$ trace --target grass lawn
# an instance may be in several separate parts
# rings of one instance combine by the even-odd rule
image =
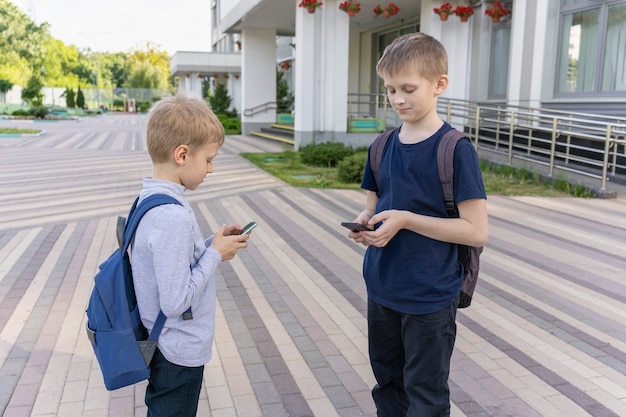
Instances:
[[[546,181],[537,174],[524,169],[517,169],[510,167],[492,165],[485,161],[481,161],[481,169],[487,194],[514,196],[525,196],[529,195],[538,196],[561,197],[565,196],[592,197],[592,191],[583,186],[572,186],[563,179]],[[327,167],[315,167],[306,165],[301,162],[298,152],[287,150],[282,152],[270,153],[242,153],[241,155],[265,171],[296,187],[356,189],[360,189],[360,183],[343,183],[338,180],[337,168]]]
[[[3,127],[1,128],[0,129],[0,134],[33,134],[40,133],[40,129],[29,129],[19,128],[7,127]]]

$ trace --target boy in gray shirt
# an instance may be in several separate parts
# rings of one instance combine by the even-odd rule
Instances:
[[[167,204],[151,209],[141,220],[131,247],[131,262],[137,301],[144,326],[151,331],[160,310],[168,317],[158,340],[158,346],[150,366],[151,374],[145,397],[149,417],[176,416],[195,416],[203,377],[204,365],[210,360],[213,339],[216,301],[215,271],[220,262],[232,259],[239,249],[247,247],[248,234],[241,235],[242,228],[237,224],[222,227],[212,236],[206,240],[202,237],[194,212],[184,196],[185,190],[196,190],[207,174],[213,172],[213,161],[225,139],[224,128],[203,100],[178,96],[162,99],[151,108],[147,124],[147,146],[153,165],[153,176],[144,180],[140,200],[152,194],[166,194],[178,200],[183,205]]]

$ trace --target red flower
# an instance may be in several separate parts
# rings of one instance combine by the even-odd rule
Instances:
[[[452,6],[449,2],[445,2],[441,7],[437,8],[433,8],[434,13],[437,14],[441,15],[442,14],[451,14],[452,12]]]
[[[454,9],[453,14],[454,14],[461,17],[461,16],[465,16],[469,17],[469,16],[473,15],[474,12],[472,7],[470,6],[458,6]]]
[[[343,2],[339,4],[339,9],[340,9],[347,12],[349,10],[353,10],[357,12],[361,11],[361,4],[358,2],[353,0],[349,0]]]
[[[398,13],[400,9],[395,3],[391,2],[386,6],[377,5],[373,10],[374,14],[376,15],[380,15],[382,14],[386,16],[392,16]]]
[[[485,10],[485,14],[490,16],[493,17],[501,17],[507,15],[511,13],[511,10],[508,9],[502,5],[500,1],[496,1],[496,2]]]
[[[319,0],[302,0],[299,4],[298,6],[300,7],[307,8],[315,8],[320,7],[324,4],[323,3],[318,1]]]

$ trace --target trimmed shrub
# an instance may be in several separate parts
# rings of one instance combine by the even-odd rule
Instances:
[[[34,107],[31,107],[29,111],[30,115],[31,115],[38,119],[44,119],[48,114],[48,108],[45,106],[38,106]]]
[[[13,117],[14,116],[28,116],[30,115],[29,111],[28,111],[24,109],[19,109],[12,112]]]
[[[344,183],[360,183],[362,179],[368,154],[366,150],[365,152],[357,152],[343,159],[338,165],[338,180]]]
[[[336,167],[338,163],[346,157],[353,154],[354,150],[350,147],[346,147],[345,144],[338,142],[325,142],[323,143],[306,145],[300,149],[301,161],[305,164],[315,166],[319,166]]]

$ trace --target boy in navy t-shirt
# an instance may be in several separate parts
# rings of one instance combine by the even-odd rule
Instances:
[[[448,381],[451,357],[456,337],[455,319],[459,293],[463,278],[463,269],[457,258],[457,245],[484,246],[488,237],[488,224],[485,192],[476,151],[468,139],[458,141],[454,156],[454,194],[460,218],[450,218],[446,211],[437,168],[436,149],[443,134],[452,128],[439,117],[436,111],[437,99],[447,88],[447,53],[439,41],[423,33],[412,33],[397,38],[386,48],[377,65],[377,72],[384,81],[390,103],[403,123],[391,136],[382,157],[377,187],[368,159],[361,186],[367,190],[365,208],[354,221],[374,227],[376,231],[350,232],[349,237],[368,247],[364,258],[363,271],[368,293],[368,324],[370,361],[377,383],[372,392],[379,417],[406,417],[450,416],[450,405]]]

